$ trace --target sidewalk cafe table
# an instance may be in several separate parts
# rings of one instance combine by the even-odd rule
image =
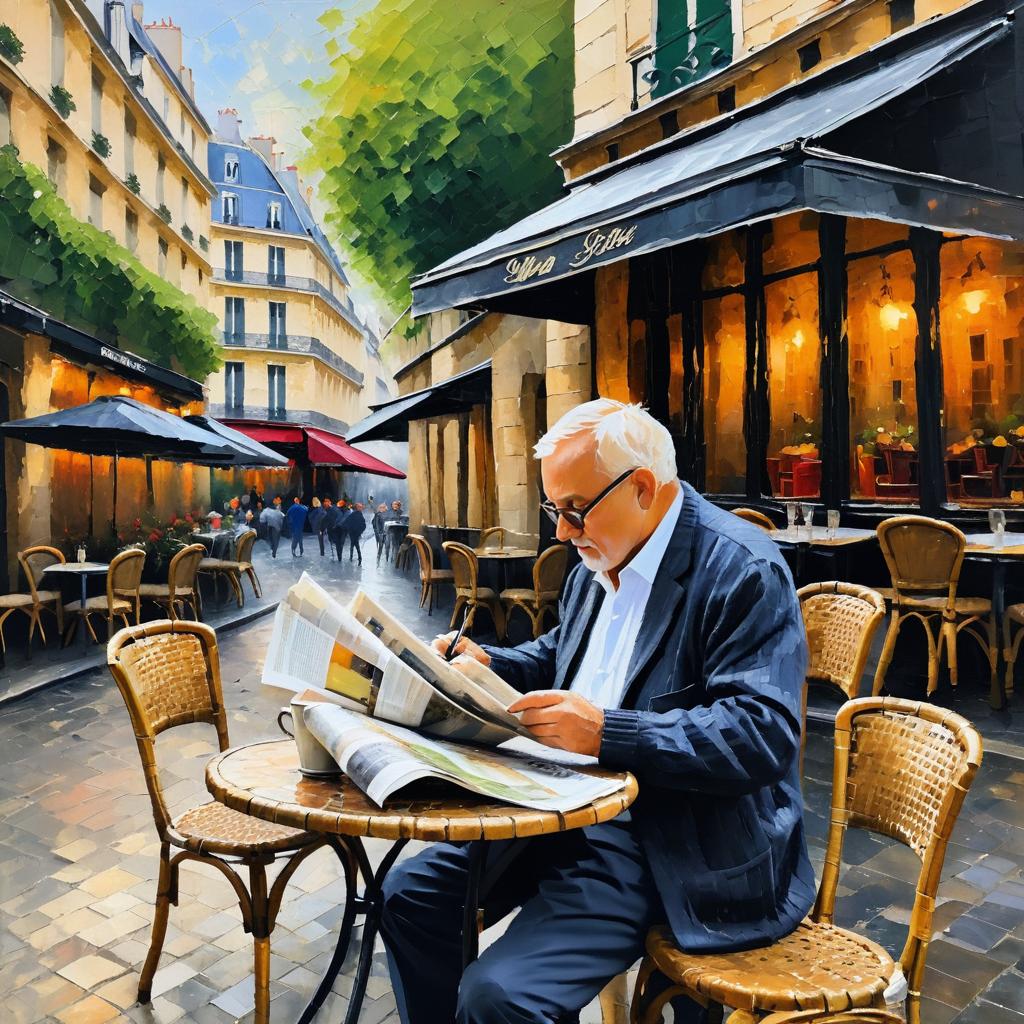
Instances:
[[[992,568],[992,612],[997,630],[1001,632],[1005,610],[1005,599],[1006,565],[1011,562],[1024,563],[1024,533],[1004,533],[1002,547],[997,547],[997,537],[993,532],[966,535],[965,558],[990,563]],[[1003,685],[1002,646],[997,642],[997,662],[991,683],[990,706],[996,710],[1005,708],[1006,700]]]
[[[496,561],[501,567],[501,584],[497,589],[499,593],[509,587],[508,568],[510,562],[519,561],[527,559],[534,560],[538,557],[536,551],[524,548],[508,547],[482,547],[474,549],[478,561]]]
[[[830,537],[826,526],[796,527],[772,531],[768,536],[782,547],[794,548],[796,555],[796,566],[795,575],[798,586],[802,583],[806,554],[811,547],[826,552],[834,558],[841,552],[847,552],[850,546],[878,539],[875,530],[844,527],[837,528],[834,536]]]
[[[299,773],[296,745],[291,739],[256,742],[215,755],[206,767],[206,786],[216,800],[237,811],[265,820],[301,829],[339,837],[352,856],[363,878],[363,894],[355,894],[356,878],[347,876],[347,896],[337,946],[325,976],[300,1018],[298,1024],[309,1024],[322,1004],[346,956],[350,944],[356,913],[364,916],[356,973],[344,1024],[356,1024],[366,989],[381,912],[382,884],[387,873],[408,841],[494,841],[536,836],[585,827],[614,818],[635,800],[639,788],[633,775],[594,768],[578,769],[593,775],[623,779],[624,789],[568,813],[544,812],[491,802],[480,796],[454,788],[432,798],[404,799],[396,795],[380,809],[342,774],[330,779],[308,779]],[[463,958],[466,965],[477,956],[477,916],[485,842],[472,842],[463,922]],[[389,840],[392,844],[374,873],[362,842],[363,837]]]
[[[88,562],[73,562],[57,563],[47,566],[44,570],[44,574],[53,574],[78,575],[80,579],[80,594],[81,606],[84,614],[87,600],[87,581],[90,576],[106,575],[109,569],[109,563],[100,563]],[[82,624],[82,646],[86,647],[88,643],[88,630]]]
[[[409,522],[398,520],[390,520],[385,522],[385,561],[390,560],[391,553],[395,552],[395,565],[398,566],[398,552],[409,531]]]

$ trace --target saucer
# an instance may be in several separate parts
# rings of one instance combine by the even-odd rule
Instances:
[[[305,777],[317,779],[326,779],[339,777],[342,773],[340,769],[334,769],[321,771],[313,770],[308,770],[300,767],[298,772]]]

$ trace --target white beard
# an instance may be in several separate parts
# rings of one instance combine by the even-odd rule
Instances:
[[[594,548],[585,549],[576,548],[581,560],[587,569],[593,572],[607,572],[609,566],[607,558],[597,553]]]

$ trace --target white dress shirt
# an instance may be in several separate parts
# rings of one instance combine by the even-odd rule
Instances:
[[[582,660],[570,688],[602,709],[619,708],[623,697],[628,669],[654,580],[662,562],[683,505],[683,492],[681,486],[672,504],[645,544],[620,571],[618,588],[614,587],[606,572],[597,572],[595,578],[605,593]]]

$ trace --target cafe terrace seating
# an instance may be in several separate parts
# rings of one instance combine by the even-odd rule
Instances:
[[[881,693],[902,624],[909,619],[917,619],[925,630],[928,646],[928,671],[927,694],[931,695],[937,688],[939,669],[945,651],[952,685],[957,686],[958,678],[956,643],[960,633],[965,632],[979,643],[994,677],[998,652],[996,627],[990,599],[978,597],[959,597],[957,591],[966,543],[966,536],[953,525],[923,516],[896,516],[881,522],[877,528],[878,540],[891,577],[892,589],[882,592],[892,600],[892,612],[885,640],[875,673],[874,694]]]
[[[693,955],[677,948],[666,925],[650,931],[630,1013],[633,1024],[652,1024],[662,1019],[662,1010],[674,996],[682,994],[716,1010],[720,1021],[722,1005],[734,1008],[731,1024],[786,1020],[773,1014],[812,1010],[885,1009],[885,994],[899,986],[898,966],[906,980],[905,1003],[908,1024],[920,1024],[920,997],[937,891],[945,853],[955,821],[982,759],[981,737],[962,716],[933,705],[894,698],[867,697],[847,702],[837,712],[835,725],[833,789],[828,845],[816,902],[809,916],[789,935],[769,946],[736,953]],[[921,862],[906,943],[896,963],[877,942],[833,923],[845,834],[848,827],[864,829],[898,840],[912,850]],[[667,988],[652,984],[661,973]]]
[[[475,552],[468,546],[455,541],[446,541],[441,545],[447,555],[452,568],[456,597],[450,627],[457,628],[461,611],[468,606],[465,632],[470,632],[478,608],[483,607],[491,614],[499,641],[505,638],[505,617],[502,604],[495,590],[478,585],[479,563]]]
[[[70,624],[65,635],[65,647],[74,636],[79,618],[83,619],[94,642],[99,642],[91,621],[91,616],[95,614],[105,615],[109,637],[114,634],[114,619],[120,619],[124,626],[128,626],[128,615],[133,614],[135,623],[139,622],[141,601],[139,590],[145,559],[145,551],[131,547],[120,552],[112,559],[106,578],[106,594],[87,598],[84,608],[80,599],[64,605],[63,611],[65,618],[71,615]]]
[[[526,613],[530,620],[534,639],[544,631],[543,626],[545,615],[549,612],[557,625],[558,619],[558,601],[567,566],[568,550],[564,544],[555,544],[544,551],[534,563],[532,568],[533,588],[509,588],[501,591],[499,597],[505,609],[506,626],[514,609],[519,608]]]
[[[57,624],[58,637],[63,636],[63,606],[60,592],[40,588],[44,569],[50,565],[65,562],[64,554],[51,546],[40,545],[28,548],[18,553],[17,557],[29,588],[29,594],[15,593],[0,596],[0,650],[6,655],[6,644],[3,633],[3,625],[7,618],[17,610],[29,617],[28,646],[30,650],[36,628],[38,627],[42,642],[47,643],[41,615],[44,610],[54,614]]]
[[[171,904],[177,906],[179,865],[187,859],[207,864],[223,874],[237,895],[244,929],[253,936],[255,980],[255,1019],[258,1024],[269,1023],[270,940],[286,887],[298,866],[318,849],[329,845],[347,866],[347,877],[355,877],[349,854],[335,838],[259,820],[215,802],[198,805],[173,818],[166,803],[157,765],[156,737],[173,727],[202,722],[214,726],[221,752],[230,746],[222,691],[218,648],[214,630],[200,623],[160,620],[121,630],[108,643],[107,662],[131,717],[160,844],[160,866],[151,942],[139,979],[138,1002],[150,1004],[153,979],[161,955]],[[268,889],[267,868],[277,861],[286,861]]]
[[[252,550],[258,535],[255,530],[247,530],[240,535],[236,542],[235,559],[203,558],[199,564],[198,572],[212,574],[216,580],[222,577],[226,579],[234,593],[239,607],[244,607],[244,594],[241,584],[241,575],[246,575],[250,581],[254,594],[258,598],[262,596],[260,584],[252,560]]]
[[[433,561],[433,550],[423,535],[409,533],[406,537],[416,549],[419,566],[419,578],[421,585],[421,595],[419,605],[422,608],[426,602],[429,616],[432,612],[434,601],[434,588],[440,584],[453,582],[453,574],[452,570],[434,568]]]
[[[178,607],[183,613],[186,605],[190,606],[193,620],[201,620],[201,605],[197,577],[201,561],[206,558],[206,547],[200,543],[181,548],[172,558],[168,567],[168,579],[166,583],[142,583],[139,588],[142,600],[152,602],[167,609],[169,619],[179,618]]]

